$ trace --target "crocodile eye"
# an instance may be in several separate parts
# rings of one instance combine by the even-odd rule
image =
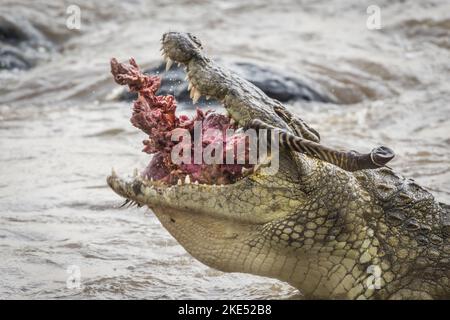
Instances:
[[[202,45],[200,41],[196,36],[189,33],[189,36],[191,40],[195,43],[202,49]]]

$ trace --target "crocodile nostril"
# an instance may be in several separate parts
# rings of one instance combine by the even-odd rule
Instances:
[[[170,32],[167,32],[163,34],[162,37],[162,38],[163,43],[166,39],[166,38]]]

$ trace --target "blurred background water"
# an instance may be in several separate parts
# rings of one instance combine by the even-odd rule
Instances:
[[[0,124],[0,298],[147,298],[151,299],[182,298],[294,298],[301,298],[296,289],[278,281],[244,274],[226,274],[209,268],[196,261],[175,242],[148,209],[117,209],[122,201],[106,186],[105,179],[114,165],[122,175],[148,164],[148,155],[141,153],[143,134],[129,124],[130,103],[113,99],[117,86],[113,82],[109,70],[109,59],[114,56],[122,61],[132,56],[145,68],[160,64],[159,39],[167,31],[193,32],[201,39],[208,54],[227,63],[247,62],[300,76],[331,97],[335,103],[295,101],[286,104],[321,133],[323,143],[339,148],[369,151],[373,146],[384,144],[397,151],[391,167],[429,189],[439,201],[450,203],[450,1],[317,1],[155,1],[133,0],[117,2],[110,0],[93,2],[85,0],[62,1],[0,0]],[[366,27],[368,5],[377,5],[381,11],[381,30],[371,30]],[[81,11],[81,30],[71,30],[66,26],[69,5],[77,5]],[[77,266],[81,274],[81,288],[67,289],[68,266]],[[179,109],[192,113],[192,108],[181,104]]]

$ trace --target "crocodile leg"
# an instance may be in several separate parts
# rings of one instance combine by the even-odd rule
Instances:
[[[339,151],[310,140],[293,135],[280,128],[276,128],[258,119],[250,120],[246,127],[256,129],[262,129],[275,130],[279,135],[279,140],[282,146],[295,151],[300,152],[319,159],[333,164],[340,167],[345,170],[350,171],[354,171],[366,169],[374,169],[382,167],[394,157],[394,153],[390,148],[382,146],[373,149],[370,153],[362,154],[355,151]]]

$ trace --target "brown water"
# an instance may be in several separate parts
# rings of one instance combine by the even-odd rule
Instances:
[[[36,23],[44,34],[58,45],[54,52],[45,52],[37,67],[28,71],[0,71],[0,273],[0,298],[214,298],[299,298],[297,290],[278,281],[244,274],[225,274],[206,267],[195,260],[165,231],[149,209],[117,209],[121,201],[106,185],[105,179],[114,165],[121,174],[130,173],[134,167],[144,167],[149,157],[140,152],[143,135],[129,124],[130,104],[110,100],[114,85],[109,72],[108,59],[113,56],[123,60],[133,55],[141,65],[148,66],[159,63],[159,40],[163,32],[171,30],[194,32],[203,42],[209,55],[229,61],[250,61],[301,76],[336,98],[340,104],[292,103],[289,107],[318,129],[327,145],[366,152],[379,143],[389,146],[398,153],[391,167],[430,189],[439,201],[450,203],[450,1],[340,1],[331,6],[328,1],[285,1],[269,4],[258,1],[176,1],[145,2],[137,0],[119,4],[111,0],[91,4],[87,1],[0,1],[0,11],[23,16]],[[66,7],[73,2],[81,6],[81,31],[72,31],[65,27]],[[371,3],[381,7],[382,30],[368,30],[366,9]],[[81,288],[67,289],[67,267],[77,265],[81,273]]]

